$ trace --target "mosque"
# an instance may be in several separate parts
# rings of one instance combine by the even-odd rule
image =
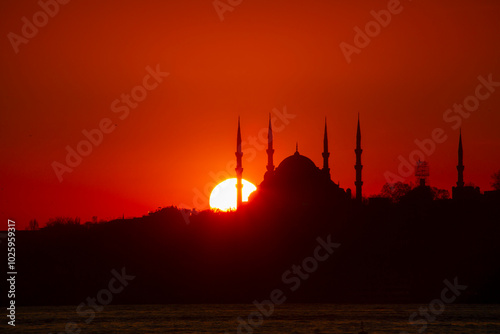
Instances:
[[[261,203],[277,205],[281,204],[294,207],[305,207],[317,205],[341,204],[351,199],[351,189],[345,190],[332,180],[330,175],[327,127],[325,119],[323,150],[323,164],[322,168],[317,167],[311,159],[299,153],[297,144],[295,153],[285,159],[275,168],[273,157],[274,152],[271,119],[269,119],[268,138],[268,147],[266,151],[268,158],[264,180],[259,184],[257,190],[249,197],[249,203]],[[362,202],[362,185],[361,172],[363,167],[361,163],[361,134],[358,114],[356,145],[356,163],[355,167],[356,173],[356,201]],[[236,156],[237,162],[236,172],[237,178],[237,208],[242,205],[242,157],[240,123],[238,119],[237,146]]]
[[[295,153],[284,159],[276,168],[273,159],[274,150],[273,145],[273,134],[271,121],[269,117],[268,140],[268,147],[266,151],[268,158],[264,179],[258,186],[256,191],[252,193],[249,199],[249,203],[295,207],[310,207],[314,205],[342,205],[352,199],[351,188],[345,190],[332,180],[330,175],[327,127],[325,118],[323,149],[323,164],[322,168],[317,167],[311,159],[299,153],[297,144]],[[465,185],[463,175],[464,170],[462,136],[460,131],[458,150],[457,180],[456,187],[452,187],[452,200],[472,200],[481,197],[481,193],[478,187]],[[361,156],[363,151],[361,147],[361,136],[360,123],[358,114],[355,152],[356,158],[355,170],[356,174],[355,186],[356,190],[354,202],[362,203],[362,169]],[[236,153],[237,165],[235,169],[237,178],[237,208],[242,205],[242,172],[243,174],[240,122],[238,118],[237,143],[237,149]],[[484,192],[487,197],[499,196],[500,191]],[[411,191],[418,193],[424,188],[431,188],[423,184]]]

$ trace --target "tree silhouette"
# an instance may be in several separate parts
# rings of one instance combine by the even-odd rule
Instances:
[[[382,188],[381,193],[380,191],[379,197],[388,198],[389,198],[394,202],[396,203],[412,189],[411,185],[400,182],[397,182],[392,184],[390,183],[385,183]]]
[[[39,229],[39,225],[36,219],[32,219],[34,220],[30,220],[28,227],[28,230],[37,230]]]
[[[490,177],[492,177],[492,181],[491,183],[492,187],[496,190],[500,190],[500,170],[499,170]]]
[[[444,189],[440,189],[436,187],[432,187],[431,190],[433,195],[433,199],[436,200],[440,200],[449,199],[450,197],[449,191]]]
[[[68,217],[55,217],[57,218],[49,219],[49,221],[46,225],[46,227],[52,227],[71,226],[79,226],[80,224],[80,218],[78,217],[74,218]]]

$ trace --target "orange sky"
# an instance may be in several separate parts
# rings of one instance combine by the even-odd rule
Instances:
[[[0,178],[1,220],[16,219],[22,227],[33,217],[42,222],[54,216],[80,216],[84,221],[95,215],[101,219],[141,215],[160,206],[181,205],[203,209],[207,199],[195,194],[210,190],[211,174],[223,174],[234,159],[237,117],[241,116],[243,140],[257,135],[267,124],[268,113],[286,112],[296,116],[285,123],[277,118],[275,126],[284,128],[275,134],[275,165],[295,151],[295,142],[299,141],[299,151],[321,166],[323,118],[328,117],[332,178],[342,186],[354,188],[355,134],[357,112],[362,115],[364,195],[377,194],[385,182],[386,170],[398,174],[399,154],[407,158],[416,147],[414,140],[430,138],[434,128],[442,128],[447,138],[429,157],[431,185],[450,190],[456,179],[458,131],[442,119],[445,111],[475,93],[479,75],[500,82],[500,44],[498,40],[500,5],[497,1],[402,1],[391,21],[347,62],[339,45],[343,42],[354,45],[355,26],[363,28],[374,19],[370,12],[388,9],[388,1],[284,1],[245,0],[224,13],[222,22],[211,1],[71,1],[39,27],[36,35],[14,48],[7,34],[22,35],[23,16],[31,22],[41,8],[37,1],[6,0],[0,3],[1,50],[0,103]],[[462,124],[465,156],[465,179],[488,191],[492,173],[500,168],[499,89],[486,97]],[[74,148],[85,138],[81,130],[92,130],[108,117],[113,127],[71,173],[64,173],[60,183],[52,165],[54,161],[65,163],[67,145]],[[162,72],[170,73],[123,119],[111,107],[112,102],[131,92],[158,63]],[[266,163],[265,149],[257,148],[243,156],[244,178],[256,184],[262,181]]]

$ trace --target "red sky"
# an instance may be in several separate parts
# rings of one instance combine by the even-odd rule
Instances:
[[[141,215],[160,206],[179,205],[204,209],[204,198],[195,194],[211,188],[212,174],[223,173],[234,159],[237,117],[241,115],[242,137],[256,136],[267,124],[268,114],[274,110],[294,115],[275,136],[275,164],[294,152],[298,140],[300,153],[309,157],[320,167],[324,116],[328,117],[332,178],[342,186],[354,188],[355,134],[357,113],[361,113],[364,191],[367,196],[380,192],[387,170],[397,174],[400,155],[407,158],[416,147],[414,141],[430,138],[434,128],[442,128],[447,138],[426,159],[430,165],[430,185],[450,190],[456,181],[458,131],[442,119],[445,111],[475,93],[479,75],[500,82],[500,44],[498,40],[500,5],[497,1],[402,1],[397,13],[348,63],[340,47],[342,42],[354,45],[355,27],[362,27],[374,19],[370,12],[388,9],[388,1],[279,1],[245,0],[224,13],[221,20],[211,1],[72,1],[59,7],[59,11],[15,52],[8,33],[22,35],[23,16],[33,23],[33,15],[42,9],[37,1],[6,0],[1,2],[0,151],[0,220],[16,219],[22,227],[35,217],[42,223],[55,216],[79,216],[84,222],[94,215],[101,219]],[[489,190],[491,174],[500,168],[500,139],[499,122],[500,90],[499,86],[462,123],[465,157],[465,180]],[[105,117],[113,120],[114,128],[71,173],[64,173],[60,183],[52,166],[53,162],[65,163],[67,145],[74,148],[85,138],[81,130],[93,130]],[[111,103],[143,82],[148,66],[154,69],[158,65],[162,72],[170,73],[123,120],[112,110]],[[243,157],[244,178],[256,184],[262,181],[266,163],[265,149],[256,149]]]

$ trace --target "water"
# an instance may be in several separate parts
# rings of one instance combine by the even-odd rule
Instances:
[[[238,317],[247,320],[249,315],[257,310],[255,306],[250,304],[232,305],[108,305],[100,312],[96,312],[94,319],[85,324],[90,315],[81,316],[76,313],[76,306],[52,307],[21,307],[17,309],[16,328],[8,327],[8,332],[29,333],[66,333],[65,327],[68,322],[76,322],[74,333],[97,333],[237,333]],[[361,320],[367,332],[371,334],[382,333],[400,333],[404,331],[416,334],[423,324],[409,325],[408,316],[424,305],[347,305],[325,304],[283,304],[276,307],[271,317],[263,317],[261,326],[241,328],[241,333],[339,333],[359,333]],[[500,305],[446,305],[444,312],[436,316],[436,320],[428,325],[424,333],[472,333],[476,334],[500,333]],[[7,333],[2,323],[1,331]],[[414,320],[425,319],[419,317]],[[72,329],[68,327],[70,334]]]

